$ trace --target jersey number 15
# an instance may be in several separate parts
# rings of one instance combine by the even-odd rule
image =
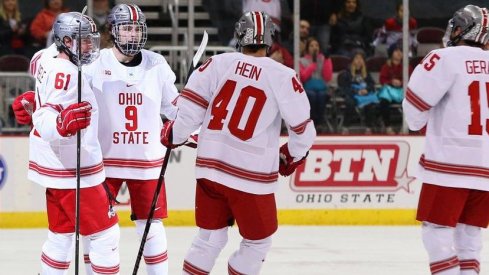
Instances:
[[[471,122],[468,126],[468,135],[483,135],[483,126],[481,121],[481,117],[480,94],[481,93],[480,88],[480,81],[473,81],[468,87],[468,94],[470,98],[471,116]],[[489,107],[489,83],[486,81],[485,86],[487,102],[487,106]],[[485,130],[489,135],[489,119],[486,119],[485,124]]]

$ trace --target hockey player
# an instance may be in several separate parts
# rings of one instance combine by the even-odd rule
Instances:
[[[107,183],[114,198],[125,181],[130,192],[132,214],[131,219],[135,220],[137,233],[142,236],[162,165],[165,148],[161,145],[159,137],[161,126],[160,113],[171,119],[175,118],[177,108],[172,103],[178,95],[174,82],[176,78],[166,61],[162,56],[143,49],[147,38],[147,29],[145,16],[137,5],[120,4],[114,7],[108,17],[109,27],[114,44],[113,48],[101,50],[99,58],[83,70],[94,90],[99,107],[99,111],[104,120],[100,121],[99,140],[102,146],[102,150],[107,177]],[[163,184],[143,253],[147,267],[148,274],[168,274],[166,234],[161,219],[167,217],[166,195]],[[28,106],[21,102],[33,102],[28,92],[18,96],[13,105],[14,110],[18,123],[28,122]],[[51,46],[40,55],[36,54],[31,61],[31,71],[36,69],[38,60],[51,56]],[[85,264],[90,262],[89,256],[85,255]]]
[[[417,219],[422,222],[422,239],[428,254],[432,274],[457,275],[480,274],[480,254],[482,247],[481,228],[486,228],[489,223],[489,161],[487,157],[489,126],[489,52],[482,50],[489,40],[489,13],[487,9],[472,5],[468,5],[454,13],[445,33],[445,40],[448,47],[431,51],[416,68],[411,77],[403,104],[404,113],[410,129],[415,131],[426,128],[426,137],[425,150],[420,160],[420,169],[418,177],[423,183],[418,204]]]
[[[178,95],[174,82],[177,78],[162,55],[143,49],[147,38],[147,28],[145,16],[137,5],[129,4],[119,4],[114,7],[108,16],[109,29],[114,43],[112,48],[101,50],[99,59],[84,68],[96,95],[101,115],[105,119],[100,123],[99,138],[102,148],[108,186],[115,198],[124,181],[129,189],[132,215],[131,219],[135,222],[138,235],[142,236],[150,210],[166,148],[160,142],[160,130],[162,126],[161,113],[171,120],[175,118],[177,109],[173,102]],[[166,192],[163,184],[143,252],[147,274],[168,274],[167,249],[167,241],[162,219],[167,217]]]
[[[39,62],[36,71],[36,108],[32,118],[33,126],[29,140],[29,165],[28,178],[46,188],[46,196],[49,227],[48,238],[42,249],[42,274],[66,274],[71,260],[74,242],[76,191],[77,144],[75,136],[78,130],[81,130],[80,197],[80,235],[90,239],[90,254],[93,274],[119,274],[119,253],[118,246],[120,234],[117,217],[110,204],[108,195],[102,184],[105,178],[100,145],[97,139],[99,111],[93,92],[86,83],[85,77],[78,79],[78,59],[83,65],[92,62],[99,54],[99,34],[92,19],[77,12],[59,14],[53,25],[53,32],[58,52],[57,58],[47,58]],[[82,81],[82,102],[77,104],[78,81]],[[78,53],[79,26],[81,26],[81,57]]]
[[[246,12],[236,24],[235,34],[240,52],[216,55],[210,58],[193,73],[177,101],[179,111],[175,120],[166,123],[162,131],[162,143],[168,147],[174,147],[185,142],[193,131],[202,126],[199,137],[196,165],[197,180],[195,209],[196,221],[199,231],[185,257],[183,274],[208,274],[212,269],[219,254],[227,242],[228,225],[236,220],[242,239],[239,249],[231,255],[228,262],[229,274],[258,274],[271,244],[271,237],[277,228],[277,217],[274,193],[277,189],[278,174],[289,176],[303,161],[317,133],[309,116],[310,108],[306,94],[294,71],[266,57],[266,53],[272,42],[272,21],[265,12]],[[282,117],[288,126],[289,142],[279,147],[279,137]]]

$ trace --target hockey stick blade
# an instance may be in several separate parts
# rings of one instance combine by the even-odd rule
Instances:
[[[192,66],[195,68],[197,65],[204,52],[208,42],[208,34],[205,30],[203,36],[201,43],[194,56],[192,62]]]
[[[89,6],[85,5],[81,13],[83,15],[85,15],[88,8],[88,7]]]

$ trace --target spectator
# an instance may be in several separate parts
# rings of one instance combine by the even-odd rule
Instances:
[[[385,44],[388,49],[392,44],[399,43],[402,41],[403,32],[402,34],[403,18],[403,6],[402,1],[396,5],[396,15],[385,20],[384,25],[381,29],[375,41],[374,40],[374,45],[377,47],[382,44]],[[409,56],[412,57],[416,56],[416,54],[418,43],[415,38],[415,34],[417,26],[417,20],[413,17],[409,17],[409,28],[410,32],[409,39],[409,45],[410,49]]]
[[[356,51],[361,50],[368,56],[371,55],[371,40],[372,34],[371,25],[368,19],[361,13],[359,0],[344,0],[344,4],[337,14],[332,14],[330,18],[330,24],[332,28],[331,32],[330,43],[332,48],[332,52],[341,55],[352,57]]]
[[[365,133],[370,135],[375,127],[375,123],[377,115],[379,100],[376,94],[375,87],[375,82],[369,73],[367,69],[363,53],[358,51],[354,56],[350,66],[338,75],[338,82],[339,90],[346,98],[347,111],[346,114],[350,114],[349,110],[355,109],[359,114],[366,127]]]
[[[109,0],[93,0],[93,19],[100,33],[101,38],[101,42],[100,49],[111,47],[112,45],[110,35],[107,24],[107,17],[111,10],[112,6]]]
[[[55,19],[57,15],[63,12],[65,12],[68,10],[64,7],[63,0],[44,0],[44,7],[35,17],[31,24],[30,31],[32,36],[39,47],[43,47],[51,45],[55,41],[49,41],[51,36],[51,30]]]
[[[332,14],[338,12],[341,2],[340,0],[301,0],[300,18],[309,21],[311,25],[311,34],[316,37],[317,37],[319,42],[322,49],[329,49],[331,28],[329,20]]]
[[[272,35],[273,42],[268,53],[268,56],[272,59],[292,69],[294,65],[294,61],[292,56],[288,50],[281,44],[280,33],[277,29],[276,29],[273,36]]]
[[[0,54],[25,54],[25,40],[26,26],[24,22],[22,22],[17,0],[2,0],[2,4],[0,6]]]
[[[311,117],[317,127],[322,128],[324,121],[324,117],[325,105],[329,97],[327,93],[328,89],[328,82],[331,81],[333,72],[333,66],[330,58],[321,53],[319,43],[317,39],[312,37],[307,40],[306,47],[306,54],[300,60],[300,78],[304,85],[311,107]]]
[[[380,102],[380,110],[385,129],[386,134],[393,134],[395,133],[391,126],[390,108],[391,104],[401,104],[404,97],[403,84],[403,75],[402,71],[403,53],[399,44],[394,44],[389,47],[388,52],[389,58],[382,67],[380,72],[379,81],[382,87],[378,95]],[[413,69],[411,65],[409,65],[409,73],[410,75]]]

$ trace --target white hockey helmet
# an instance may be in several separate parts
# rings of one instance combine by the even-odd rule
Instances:
[[[235,25],[235,37],[237,41],[236,49],[240,50],[242,47],[254,45],[265,45],[270,48],[274,40],[272,38],[275,32],[275,28],[270,16],[266,12],[253,11],[244,13],[239,20]]]
[[[449,21],[443,40],[444,46],[454,46],[458,44],[458,42],[462,40],[467,41],[471,41],[483,45],[489,42],[489,14],[488,9],[473,5],[468,5],[455,12],[453,16]],[[462,32],[458,35],[452,37],[452,33],[458,28],[459,26]]]
[[[68,55],[72,63],[78,66],[78,59],[83,64],[89,64],[95,60],[99,56],[100,46],[100,35],[94,22],[91,18],[78,12],[60,13],[56,18],[53,25],[53,33],[54,41],[58,49],[62,51]],[[79,58],[78,44],[79,36],[81,36],[82,52]],[[65,44],[65,38],[69,38],[71,42],[71,46]]]
[[[138,6],[134,4],[117,4],[111,11],[108,16],[107,20],[112,37],[116,46],[124,55],[133,56],[139,53],[144,46],[147,40],[147,32],[146,17]]]

